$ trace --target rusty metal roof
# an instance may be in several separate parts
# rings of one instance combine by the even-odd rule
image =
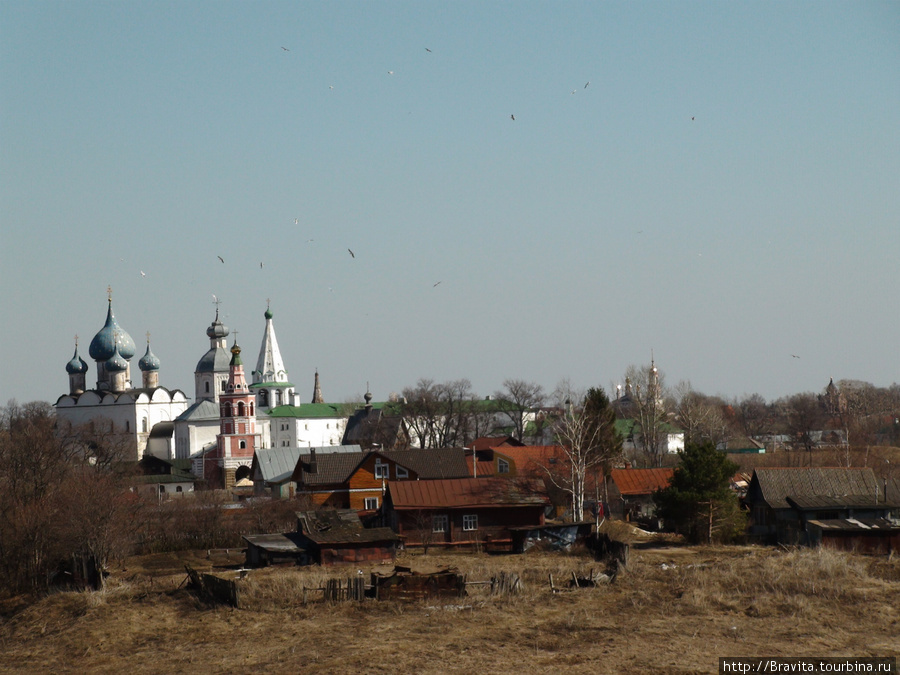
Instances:
[[[651,494],[657,490],[668,487],[674,472],[674,468],[654,468],[650,469],[612,469],[611,478],[622,495],[640,495]]]
[[[489,478],[477,479],[468,478],[460,479],[388,482],[388,489],[394,509],[420,509],[474,507],[496,507],[530,505],[538,505],[543,506],[549,504],[549,498],[539,493],[543,486],[500,478]]]

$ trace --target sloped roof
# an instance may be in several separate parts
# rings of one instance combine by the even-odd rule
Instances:
[[[469,477],[469,473],[466,461],[464,448],[444,448],[440,449],[420,449],[396,451],[379,451],[379,454],[416,473],[419,479],[444,479]]]
[[[336,404],[318,403],[309,403],[295,406],[289,405],[282,405],[271,409],[267,412],[270,417],[285,418],[294,418],[309,419],[318,418],[322,419],[329,418],[336,418],[343,419],[348,417],[348,414],[342,411],[342,406]],[[283,386],[286,383],[278,383]]]
[[[297,447],[276,447],[259,449],[255,451],[253,460],[252,475],[259,475],[263,481],[271,483],[283,483],[291,478],[302,450]]]
[[[757,483],[764,500],[771,508],[791,508],[786,498],[822,497],[845,498],[859,495],[863,502],[873,498],[877,490],[882,491],[871,468],[759,468],[755,469],[752,480]]]
[[[391,529],[386,527],[365,529],[362,525],[357,512],[351,509],[324,509],[312,511],[297,512],[299,530],[303,536],[317,544],[333,544],[387,542],[393,542],[398,540],[397,536]]]
[[[299,484],[308,485],[326,485],[344,483],[371,452],[348,452],[322,453],[316,452],[316,473],[310,473],[310,464],[311,454],[300,455],[292,478]]]
[[[668,487],[674,472],[674,468],[653,468],[649,469],[611,469],[611,478],[622,495],[638,495],[651,494],[657,490]]]
[[[212,400],[204,399],[196,402],[190,406],[175,419],[178,420],[201,420],[212,419],[219,420],[220,414],[219,406]]]
[[[515,463],[517,476],[527,475],[542,476],[546,475],[545,468],[552,469],[556,466],[564,466],[567,461],[564,449],[558,445],[548,445],[526,446],[504,446],[502,454],[512,459]]]
[[[514,446],[520,447],[525,445],[512,436],[497,436],[495,437],[482,437],[475,439],[471,445],[471,448],[477,451],[501,447]]]
[[[387,484],[393,506],[397,510],[411,509],[460,508],[464,507],[475,508],[534,505],[541,506],[549,504],[549,499],[540,493],[541,486],[525,484],[501,478],[490,478],[478,479],[467,478],[461,479],[410,481],[392,481]]]

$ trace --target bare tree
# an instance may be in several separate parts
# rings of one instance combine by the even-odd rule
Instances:
[[[565,398],[566,411],[556,419],[554,427],[556,437],[562,449],[564,461],[562,466],[556,465],[543,467],[548,479],[558,488],[563,490],[571,496],[572,514],[575,520],[582,520],[589,476],[593,473],[596,485],[600,485],[599,474],[608,472],[610,465],[622,456],[622,441],[615,429],[615,414],[605,393],[600,388],[591,388],[574,403],[571,397],[574,393]]]
[[[783,412],[787,432],[791,439],[791,444],[794,449],[806,451],[809,465],[813,464],[812,452],[816,445],[816,436],[815,432],[821,430],[826,417],[825,412],[817,396],[811,393],[800,393],[781,400],[778,403]]]
[[[705,395],[694,390],[689,381],[682,381],[674,389],[675,400],[674,417],[678,424],[685,434],[685,444],[690,443],[700,444],[707,441],[717,445],[727,441],[732,435],[727,421],[723,412],[724,402],[719,399]]]
[[[471,415],[474,397],[469,380],[462,379],[445,383],[437,383],[429,379],[420,379],[415,386],[403,390],[404,401],[401,408],[408,435],[413,439],[417,439],[421,448],[437,448],[464,445],[471,436]]]
[[[732,403],[736,419],[743,434],[750,438],[756,439],[763,435],[774,433],[773,423],[770,408],[763,397],[758,394],[752,394]]]
[[[633,365],[626,370],[625,379],[626,385],[624,394],[616,403],[622,417],[633,420],[633,441],[635,448],[641,452],[646,463],[653,467],[660,467],[664,456],[668,451],[668,437],[672,415],[670,411],[672,402],[666,400],[665,395],[664,375],[657,368],[651,359],[652,364],[638,367]]]
[[[512,435],[519,441],[524,442],[527,423],[533,419],[535,411],[543,405],[545,398],[543,387],[537,383],[516,379],[508,379],[503,382],[503,390],[495,392],[494,397],[498,402],[498,409],[500,413],[509,419],[513,431]]]

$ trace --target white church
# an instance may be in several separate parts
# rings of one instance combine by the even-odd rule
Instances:
[[[56,408],[61,430],[83,428],[94,434],[107,434],[135,460],[151,455],[163,460],[190,459],[196,476],[201,477],[218,445],[225,413],[220,397],[233,394],[229,390],[234,348],[228,349],[227,340],[230,332],[220,319],[217,305],[215,318],[206,331],[210,346],[197,363],[194,374],[195,391],[193,404],[179,389],[168,389],[159,385],[160,360],[151,352],[148,333],[146,354],[137,362],[142,374],[141,387],[134,387],[131,378],[131,360],[136,352],[134,341],[118,323],[113,312],[110,290],[106,322],[90,343],[89,354],[96,364],[97,380],[94,388],[87,389],[88,365],[79,355],[77,337],[74,356],[66,366],[69,379],[69,393],[58,398]],[[248,388],[253,401],[254,446],[269,448],[288,444],[315,447],[340,445],[348,416],[345,407],[323,403],[317,371],[311,403],[302,404],[288,376],[275,333],[272,310],[267,306],[265,313],[265,327],[256,366]]]

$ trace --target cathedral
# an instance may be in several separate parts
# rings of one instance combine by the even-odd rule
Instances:
[[[87,389],[88,365],[79,355],[77,336],[74,355],[65,367],[69,378],[69,393],[60,397],[55,405],[63,433],[83,429],[95,436],[101,434],[126,450],[122,455],[134,461],[151,454],[161,460],[191,460],[194,474],[214,487],[229,487],[249,472],[255,449],[275,447],[272,412],[281,429],[279,439],[293,429],[291,445],[299,443],[293,436],[304,435],[304,444],[339,445],[345,421],[335,407],[323,404],[318,375],[316,371],[312,404],[301,405],[282,358],[274,328],[272,311],[268,304],[264,314],[265,326],[257,362],[247,379],[236,339],[228,348],[229,329],[220,319],[217,303],[215,318],[205,331],[210,345],[195,366],[193,404],[181,390],[159,386],[160,360],[152,353],[148,333],[146,352],[137,364],[141,372],[141,387],[132,386],[131,361],[136,352],[134,341],[116,320],[109,291],[107,321],[90,343],[89,354],[96,364],[97,380],[94,388]]]
[[[133,387],[131,376],[131,361],[136,352],[135,343],[129,334],[118,324],[113,311],[111,295],[109,290],[107,318],[104,325],[91,341],[88,354],[95,363],[97,380],[93,389],[87,386],[89,365],[79,356],[77,335],[75,342],[75,354],[66,365],[69,381],[69,393],[62,396],[56,402],[57,417],[62,433],[73,433],[84,430],[95,437],[102,437],[112,451],[124,458],[138,460],[147,452],[154,428],[168,424],[184,412],[188,405],[186,396],[179,389],[168,389],[159,385],[160,360],[151,351],[149,333],[145,355],[137,362],[141,373],[140,387]]]

